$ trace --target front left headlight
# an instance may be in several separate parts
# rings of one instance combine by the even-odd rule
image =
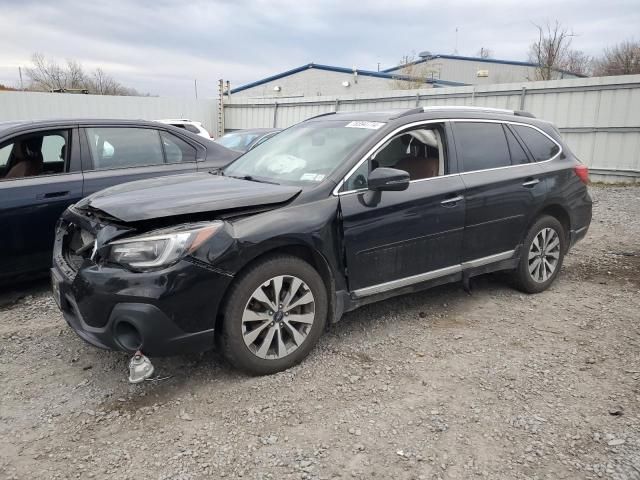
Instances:
[[[166,230],[160,230],[140,236],[128,238],[111,242],[108,257],[109,261],[137,269],[148,269],[168,266],[194,251],[203,243],[217,232],[224,225],[220,220],[204,224],[183,226]]]

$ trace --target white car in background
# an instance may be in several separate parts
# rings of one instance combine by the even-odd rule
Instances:
[[[157,120],[158,122],[171,125],[180,128],[185,129],[188,131],[208,139],[212,139],[214,137],[202,126],[201,122],[194,121],[187,119],[160,119],[162,120]]]

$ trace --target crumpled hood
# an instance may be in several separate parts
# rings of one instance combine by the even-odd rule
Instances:
[[[296,187],[268,184],[203,173],[175,175],[131,182],[111,187],[92,194],[76,204],[76,208],[94,208],[124,222],[132,222],[193,213],[213,212],[282,203],[294,198],[302,189]]]

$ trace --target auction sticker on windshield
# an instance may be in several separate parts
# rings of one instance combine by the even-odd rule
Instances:
[[[318,182],[322,181],[325,177],[325,175],[323,174],[308,173],[304,173],[300,178],[301,181],[313,181]]]
[[[363,121],[351,121],[345,126],[348,128],[356,128],[371,129],[376,130],[380,128],[385,124],[381,122]]]

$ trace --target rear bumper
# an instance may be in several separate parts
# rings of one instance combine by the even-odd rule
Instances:
[[[590,195],[585,186],[580,198],[580,201],[576,201],[570,211],[570,222],[572,227],[569,233],[569,248],[573,247],[577,242],[581,240],[587,235],[592,219],[592,215],[593,203]]]

